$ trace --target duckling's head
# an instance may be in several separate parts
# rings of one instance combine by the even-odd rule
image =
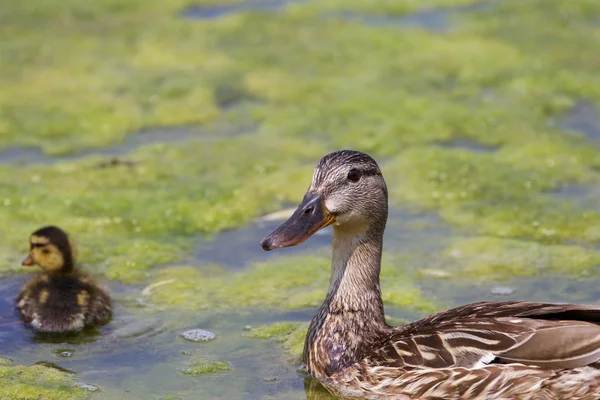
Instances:
[[[53,226],[46,226],[32,233],[30,237],[30,248],[29,255],[23,260],[22,265],[27,266],[37,265],[47,272],[70,272],[73,268],[75,256],[75,249],[67,234],[60,228]]]
[[[331,153],[322,158],[314,170],[311,184],[300,205],[289,219],[261,241],[261,248],[267,250],[298,245],[324,227],[333,224],[336,231],[359,235],[377,232],[382,234],[386,224],[388,209],[388,200],[387,187],[379,167],[375,160],[367,154],[350,150],[344,150]]]

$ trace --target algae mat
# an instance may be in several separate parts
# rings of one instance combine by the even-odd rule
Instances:
[[[257,242],[278,222],[257,218],[297,203],[308,185],[312,168],[323,154],[341,147],[367,151],[379,160],[389,185],[393,210],[386,238],[382,285],[389,317],[411,320],[439,308],[476,300],[505,298],[596,303],[599,299],[594,283],[600,261],[600,118],[600,59],[595,48],[600,36],[600,4],[593,0],[472,1],[468,0],[365,0],[97,1],[39,1],[3,3],[0,7],[0,57],[11,62],[0,63],[0,234],[0,354],[13,360],[0,362],[0,397],[35,398],[326,398],[326,394],[297,370],[304,327],[324,295],[328,279],[328,230],[300,247],[274,255],[262,253]],[[11,302],[26,276],[19,266],[31,231],[49,222],[66,228],[78,242],[81,265],[97,274],[113,291],[117,315],[109,326],[71,338],[40,337],[18,324]],[[190,342],[178,335],[196,327],[216,333],[214,341]]]

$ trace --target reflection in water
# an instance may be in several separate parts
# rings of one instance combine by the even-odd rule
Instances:
[[[304,387],[306,395],[306,400],[327,400],[338,399],[340,398],[331,394],[326,387],[321,384],[318,380],[308,377],[304,378]]]

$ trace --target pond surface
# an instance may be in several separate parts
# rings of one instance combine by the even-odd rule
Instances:
[[[60,371],[64,384],[53,383],[51,375],[41,389],[18,374],[0,382],[0,390],[31,387],[31,398],[59,399],[68,389],[83,399],[330,399],[330,394],[303,373],[299,360],[305,328],[328,290],[331,230],[326,228],[299,246],[265,253],[258,242],[289,215],[308,187],[313,167],[325,153],[351,147],[372,154],[381,165],[389,188],[390,214],[385,235],[382,283],[386,314],[394,324],[414,320],[441,309],[482,300],[529,300],[599,304],[598,280],[600,263],[600,154],[598,113],[600,98],[596,41],[600,7],[584,0],[573,0],[568,7],[555,0],[509,1],[446,0],[366,2],[362,0],[135,1],[84,3],[74,0],[48,5],[39,0],[38,7],[7,6],[10,20],[0,18],[0,53],[15,61],[0,67],[5,96],[0,99],[0,292],[0,369],[37,365]],[[19,267],[31,231],[50,223],[66,228],[79,246],[81,264],[111,290],[115,316],[109,325],[72,336],[41,335],[22,325],[14,308],[14,297],[33,271]],[[197,328],[208,332],[209,340],[190,341],[181,335]],[[4,367],[2,356],[13,360],[15,367]]]
[[[304,385],[306,379],[297,362],[289,362],[281,348],[275,343],[250,337],[251,328],[276,322],[287,321],[309,322],[313,315],[314,308],[282,312],[274,309],[206,310],[196,312],[168,309],[164,310],[148,301],[141,286],[107,282],[113,296],[115,316],[109,325],[71,337],[37,334],[19,322],[12,300],[27,277],[19,276],[0,280],[0,354],[25,365],[43,364],[76,374],[78,381],[99,386],[102,391],[93,398],[114,399],[118,398],[145,399],[173,395],[183,398],[216,398],[220,399],[267,398],[305,398]],[[215,262],[232,269],[249,268],[252,261],[264,261],[269,254],[258,247],[258,241],[277,225],[278,221],[269,221],[219,234],[210,241],[200,241],[195,252],[195,262]],[[395,242],[408,249],[425,240],[433,241],[427,248],[433,249],[450,230],[432,215],[413,215],[397,212],[389,219],[388,242]],[[194,359],[222,360],[230,364],[232,370],[195,377],[180,373]],[[282,250],[283,254],[302,254],[327,253],[331,238],[330,229],[310,239],[303,246]],[[215,339],[204,342],[194,342],[184,339],[180,334],[192,329],[203,329],[216,334]],[[387,314],[395,318],[412,319],[423,314],[409,309],[388,307]],[[420,226],[416,229],[406,228],[407,224]],[[314,396],[326,396],[318,390]]]

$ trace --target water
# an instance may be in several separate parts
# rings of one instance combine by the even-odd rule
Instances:
[[[0,279],[0,354],[26,365],[41,363],[73,372],[81,384],[92,384],[101,388],[91,396],[95,399],[158,399],[164,396],[177,396],[183,399],[265,399],[274,398],[319,400],[332,398],[318,383],[306,377],[299,369],[300,365],[289,361],[276,342],[249,338],[246,326],[254,327],[279,321],[309,322],[315,312],[314,308],[285,312],[269,309],[206,310],[202,311],[165,310],[147,302],[141,294],[142,285],[126,285],[108,282],[114,299],[115,317],[111,323],[94,331],[71,337],[51,337],[36,334],[18,322],[12,301],[26,277],[17,276]],[[595,283],[574,278],[550,276],[517,279],[506,282],[478,284],[427,276],[419,283],[425,295],[448,307],[480,300],[515,300],[519,299],[592,303],[599,301]],[[385,238],[385,251],[399,251],[406,254],[418,249],[418,257],[402,263],[398,268],[423,268],[435,263],[435,257],[450,238],[461,232],[444,224],[435,214],[411,212],[405,209],[392,209]],[[258,241],[286,217],[288,211],[266,222],[259,220],[246,227],[221,233],[210,240],[199,241],[195,254],[198,261],[218,262],[231,269],[247,268],[255,261],[265,260],[274,255],[259,248]],[[197,376],[188,376],[178,371],[197,358],[224,361],[231,365],[231,371]],[[320,252],[327,255],[332,233],[326,230],[297,247],[282,250],[278,255]],[[386,315],[413,321],[427,314],[408,309],[386,306]],[[200,329],[215,333],[215,338],[209,341],[192,342],[180,337],[185,331]],[[509,287],[511,292],[494,293],[497,286]],[[431,260],[422,256],[423,252],[432,254]]]
[[[208,5],[206,6],[194,5],[187,8],[181,13],[184,18],[197,19],[212,19],[222,17],[227,15],[241,12],[258,11],[264,11],[275,12],[294,2],[298,2],[300,0],[246,0],[238,3],[221,5]]]
[[[36,334],[18,322],[12,300],[25,277],[3,278],[0,290],[0,354],[26,365],[40,363],[76,373],[77,379],[83,383],[98,385],[102,391],[93,398],[143,399],[171,395],[217,396],[213,398],[245,398],[245,393],[263,393],[293,386],[301,392],[302,380],[297,380],[296,366],[280,363],[280,354],[271,342],[248,338],[243,335],[245,325],[259,325],[291,317],[295,320],[309,320],[311,312],[295,312],[287,316],[283,313],[252,310],[241,313],[188,312],[158,311],[132,300],[139,296],[139,288],[126,286],[118,287],[111,285],[115,306],[115,317],[111,323],[93,332],[89,332],[71,337],[56,337]],[[176,370],[197,357],[224,360],[232,364],[234,372],[212,376],[190,377],[182,374]],[[191,329],[205,329],[215,333],[216,337],[209,342],[189,342],[179,335]],[[276,377],[274,382],[265,379]]]
[[[8,147],[0,152],[0,163],[7,164],[50,164],[62,161],[73,161],[85,158],[91,156],[97,156],[106,157],[112,160],[117,160],[139,147],[159,143],[181,141],[199,137],[202,133],[194,129],[176,128],[158,129],[145,130],[136,134],[129,135],[122,144],[102,149],[89,150],[69,155],[55,157],[46,155],[40,148],[30,147]]]
[[[97,385],[100,389],[92,395],[94,399],[158,399],[164,396],[177,396],[183,399],[245,399],[249,398],[330,399],[330,395],[315,382],[303,375],[298,364],[289,361],[276,342],[249,338],[246,326],[254,327],[279,321],[309,322],[315,312],[314,308],[285,312],[267,309],[207,310],[203,311],[165,310],[145,301],[141,285],[126,285],[108,282],[114,299],[115,317],[111,323],[94,331],[71,337],[56,337],[36,334],[18,321],[11,301],[27,277],[5,277],[0,283],[0,354],[26,365],[38,363],[73,372],[81,384]],[[424,278],[420,284],[425,294],[448,307],[478,300],[499,300],[518,299],[591,302],[598,300],[593,282],[585,282],[566,277],[545,277],[514,280],[500,284],[512,289],[512,293],[494,294],[495,283],[480,285],[458,283],[454,280]],[[244,228],[221,233],[209,241],[200,241],[196,254],[197,260],[218,262],[232,269],[247,268],[255,261],[265,260],[273,254],[260,249],[257,242],[286,217],[286,212],[267,222],[259,221]],[[432,255],[440,251],[448,239],[459,232],[443,223],[435,214],[415,213],[402,209],[393,209],[389,219],[385,245],[386,251],[399,251],[407,254],[416,249],[429,249]],[[198,358],[225,361],[231,365],[231,371],[190,377],[177,371]],[[308,239],[302,246],[282,250],[282,254],[329,253],[331,231]],[[386,315],[412,321],[427,314],[408,309],[386,306]],[[200,329],[216,334],[213,340],[193,342],[181,337],[183,332]],[[428,260],[420,257],[420,265],[427,266]],[[231,243],[236,243],[235,251],[231,251]],[[398,268],[416,268],[409,264]]]
[[[594,185],[564,185],[549,192],[548,196],[556,199],[568,201],[575,209],[579,210],[600,212],[600,203],[598,200],[600,197],[600,186]]]
[[[92,397],[100,399],[143,399],[174,395],[184,398],[206,398],[225,399],[266,398],[286,393],[284,398],[303,399],[307,396],[304,389],[306,377],[299,371],[300,365],[288,361],[276,343],[248,337],[246,326],[254,327],[279,321],[292,321],[309,322],[315,312],[313,308],[288,312],[256,309],[190,311],[169,309],[165,310],[146,302],[140,285],[125,285],[108,281],[114,304],[114,317],[111,323],[98,329],[68,337],[37,334],[19,322],[13,300],[27,276],[14,276],[0,279],[0,354],[12,359],[18,364],[30,365],[40,363],[73,372],[81,383],[97,385],[101,390]],[[281,221],[258,222],[245,228],[224,232],[209,241],[200,241],[196,257],[203,261],[219,262],[229,268],[243,268],[255,261],[265,260],[274,254],[261,250],[258,241]],[[439,238],[451,232],[434,214],[413,214],[407,211],[398,210],[391,213],[387,235],[387,247],[408,249],[427,238],[435,247],[440,245]],[[225,361],[231,364],[232,371],[200,376],[187,376],[178,371],[196,357]],[[323,234],[314,236],[301,246],[281,250],[282,254],[328,252],[332,234],[326,230]],[[216,334],[213,340],[193,342],[181,337],[183,332],[200,329]],[[391,306],[386,313],[395,318],[414,319],[424,314]],[[327,392],[320,390],[308,393],[308,398],[328,398]],[[236,243],[235,251],[231,251],[231,243]],[[307,387],[316,385],[308,380]]]
[[[336,13],[335,16],[350,20],[354,20],[371,25],[380,26],[393,25],[405,28],[418,28],[441,33],[448,32],[454,29],[456,25],[453,19],[457,16],[488,9],[493,6],[494,0],[487,0],[477,3],[461,6],[438,8],[428,8],[399,17],[393,16],[377,16],[346,12]],[[246,0],[234,4],[216,5],[193,5],[186,8],[181,14],[184,18],[207,20],[224,17],[232,14],[255,11],[270,12],[276,12],[280,11],[290,4],[303,2],[301,0]]]
[[[248,110],[252,105],[238,103],[228,98],[225,102],[226,113],[223,118],[205,127],[161,127],[144,129],[126,136],[122,143],[104,148],[90,149],[71,154],[58,156],[50,156],[44,153],[40,148],[32,147],[10,146],[0,151],[0,164],[14,164],[25,165],[40,164],[44,165],[67,161],[75,161],[91,157],[105,157],[107,161],[99,162],[98,167],[106,167],[117,164],[132,165],[126,156],[138,148],[160,143],[184,143],[191,140],[199,140],[206,141],[221,140],[255,132],[256,126],[254,122],[249,119]]]
[[[456,29],[458,25],[456,18],[467,14],[490,9],[494,4],[495,0],[487,0],[476,3],[467,5],[435,8],[425,8],[416,12],[407,14],[402,16],[378,16],[355,13],[356,12],[345,12],[334,14],[344,19],[355,21],[374,26],[396,26],[400,28],[415,28],[437,33],[447,33]]]
[[[114,317],[111,323],[103,327],[74,336],[41,335],[24,326],[18,319],[13,300],[27,276],[19,275],[0,278],[0,355],[11,358],[18,364],[32,365],[38,363],[74,373],[82,385],[97,385],[100,389],[93,394],[92,399],[159,399],[170,395],[185,399],[331,399],[330,395],[316,382],[306,377],[282,351],[278,343],[250,338],[246,327],[285,321],[309,322],[315,311],[315,307],[291,311],[240,308],[223,310],[195,310],[165,309],[149,302],[141,293],[146,284],[128,285],[107,281],[113,295]],[[434,213],[416,213],[404,208],[394,208],[390,214],[384,247],[388,255],[392,250],[407,256],[396,267],[420,271],[423,277],[418,283],[425,296],[446,308],[481,300],[531,300],[597,304],[600,298],[595,280],[558,275],[548,275],[482,283],[444,278],[453,272],[445,269],[438,256],[452,237],[466,233],[448,226]],[[272,252],[264,252],[257,243],[284,219],[287,214],[283,213],[277,218],[258,220],[243,227],[222,232],[209,239],[199,239],[190,261],[195,263],[216,263],[235,273],[257,262],[297,254],[319,254],[330,257],[331,228],[325,229],[299,246]],[[157,143],[183,142],[200,138],[210,140],[242,133],[225,127],[215,133],[185,128],[153,129],[130,135],[122,145],[61,157],[48,157],[36,148],[11,148],[0,151],[0,163],[45,164],[94,156],[108,157],[108,163],[127,162],[127,155],[139,147]],[[425,10],[400,18],[375,18],[346,14],[343,18],[357,18],[368,24],[394,23],[406,28],[417,27],[444,33],[456,27],[450,17],[490,4],[486,2],[476,6]],[[292,1],[266,0],[209,7],[192,6],[183,12],[185,18],[210,19],[234,13],[255,10],[278,11]],[[595,108],[585,103],[579,103],[563,120],[563,127],[584,133],[592,140],[600,140],[600,126]],[[567,200],[585,209],[598,209],[599,188],[581,185],[563,187],[548,195]],[[224,361],[231,365],[231,371],[197,376],[187,376],[178,371],[197,358]],[[454,140],[437,145],[479,152],[494,152],[496,148],[467,140]],[[424,316],[426,312],[387,306],[386,313],[393,317],[411,320]],[[180,336],[189,330],[205,330],[215,334],[212,340],[193,342]],[[236,104],[236,94],[224,87],[217,99],[223,109],[229,109]],[[323,297],[328,288],[322,286]]]
[[[464,139],[456,139],[451,141],[439,142],[438,145],[442,147],[464,149],[475,152],[482,153],[491,153],[497,151],[497,147],[482,144],[472,140]]]
[[[582,133],[589,139],[595,141],[600,140],[600,119],[597,108],[593,104],[579,100],[575,105],[561,120],[558,125],[562,128]]]

